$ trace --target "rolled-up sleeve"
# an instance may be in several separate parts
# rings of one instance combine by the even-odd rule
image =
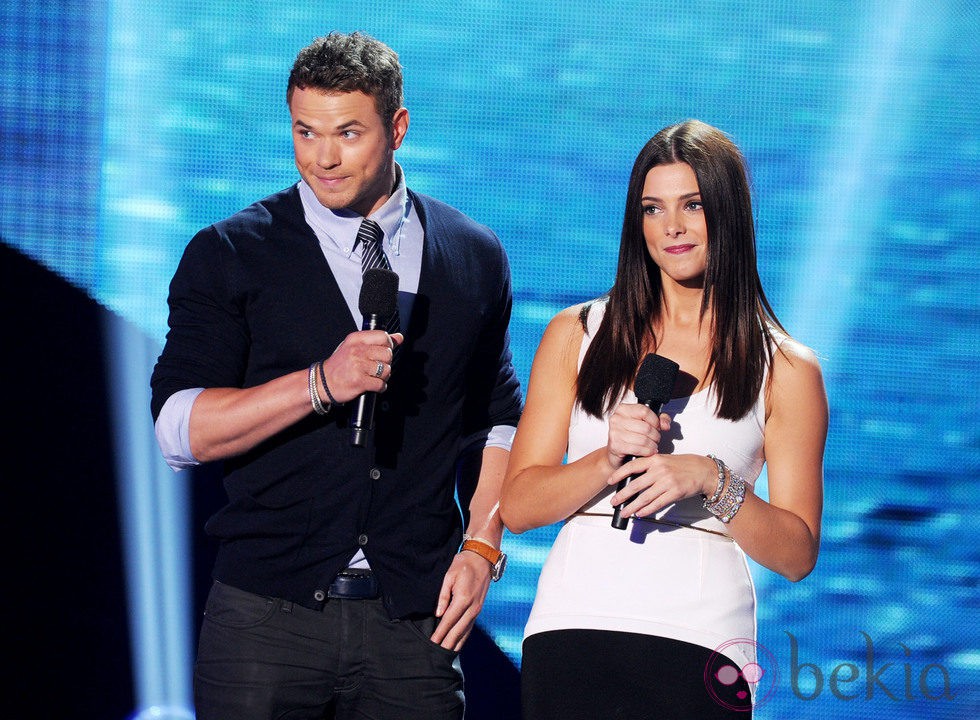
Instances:
[[[193,455],[190,447],[189,430],[190,413],[194,402],[204,388],[191,388],[174,393],[165,402],[154,425],[157,441],[166,462],[175,472],[201,464]]]

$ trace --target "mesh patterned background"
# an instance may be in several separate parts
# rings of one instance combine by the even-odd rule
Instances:
[[[297,50],[329,30],[362,30],[392,45],[404,65],[411,129],[398,157],[412,187],[455,205],[497,232],[510,254],[516,294],[511,339],[523,382],[544,326],[558,309],[603,293],[612,283],[628,173],[637,150],[660,127],[693,116],[720,126],[742,147],[752,170],[761,272],[770,300],[787,328],[821,355],[833,415],[827,451],[824,538],[818,569],[794,585],[755,565],[761,642],[771,654],[776,684],[756,712],[762,718],[975,718],[980,712],[980,653],[976,489],[980,469],[978,249],[980,122],[980,11],[975,3],[946,0],[872,0],[862,3],[760,0],[497,2],[466,0],[364,4],[199,0],[0,3],[0,234],[5,241],[68,279],[163,346],[167,285],[186,242],[197,229],[295,181],[284,84]],[[556,528],[504,538],[511,558],[506,581],[493,587],[480,622],[515,664],[538,573]]]

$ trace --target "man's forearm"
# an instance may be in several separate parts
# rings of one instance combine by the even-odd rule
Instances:
[[[479,538],[499,548],[503,531],[503,526],[498,510],[500,494],[509,456],[509,451],[499,447],[490,446],[483,449],[479,459],[479,468],[474,491],[468,505],[468,520],[465,533],[475,538]]]

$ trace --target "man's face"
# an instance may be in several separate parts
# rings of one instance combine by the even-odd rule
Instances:
[[[379,208],[390,196],[395,180],[393,152],[400,146],[408,127],[408,111],[402,107],[394,114],[391,132],[386,132],[384,123],[378,112],[374,98],[361,92],[324,92],[313,89],[295,88],[289,104],[296,165],[302,177],[312,189],[322,205],[332,210],[349,209],[365,217]]]

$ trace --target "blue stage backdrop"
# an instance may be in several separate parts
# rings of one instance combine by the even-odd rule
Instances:
[[[976,524],[980,454],[978,371],[980,167],[980,12],[974,2],[947,0],[872,0],[862,3],[760,0],[497,2],[466,0],[360,4],[198,0],[19,3],[0,2],[0,232],[4,241],[47,266],[137,327],[148,353],[119,337],[111,351],[132,375],[115,396],[120,444],[138,444],[150,433],[146,379],[165,335],[167,285],[186,242],[197,229],[295,181],[284,84],[296,51],[329,30],[363,30],[394,46],[404,66],[412,128],[398,156],[412,187],[453,204],[497,231],[511,256],[515,294],[512,334],[516,365],[524,382],[544,326],[558,309],[603,293],[612,283],[628,173],[636,152],[659,127],[688,117],[700,118],[726,130],[745,151],[752,173],[761,271],[770,299],[789,330],[821,355],[831,404],[823,548],[815,573],[796,585],[754,565],[768,685],[757,718],[974,718],[980,715],[980,564]],[[556,527],[504,538],[511,561],[506,579],[492,589],[480,623],[515,664],[540,568]],[[178,635],[164,654],[134,650],[140,705],[185,707],[190,620],[141,613],[145,621]],[[121,477],[156,491],[182,482],[142,455]],[[179,537],[161,551],[174,574],[183,573]],[[170,684],[151,681],[165,661]]]

